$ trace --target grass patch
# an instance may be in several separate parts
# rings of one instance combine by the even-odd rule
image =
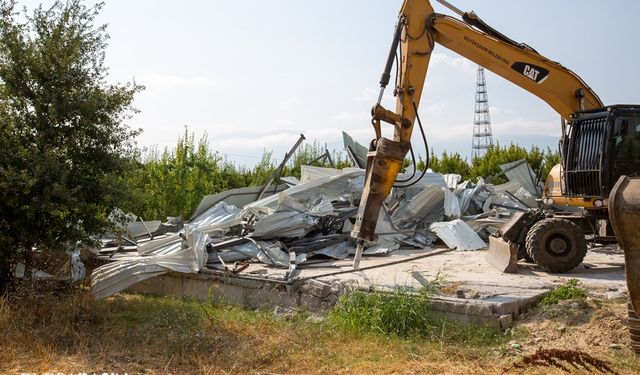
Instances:
[[[449,320],[431,309],[431,292],[425,287],[416,292],[405,288],[398,288],[392,292],[374,291],[368,292],[356,291],[343,295],[336,306],[328,315],[328,321],[335,325],[338,329],[348,332],[354,332],[359,334],[370,333],[386,336],[396,336],[402,338],[416,338],[433,341],[440,343],[461,343],[472,346],[478,347],[497,344],[501,337],[500,333],[488,327],[469,324],[463,324]]]
[[[274,316],[272,311],[243,309],[219,303],[201,303],[193,299],[120,294],[101,301],[94,301],[86,289],[78,292],[21,297],[0,297],[0,373],[113,372],[135,374],[195,373],[210,374],[285,373],[295,374],[448,373],[486,374],[501,373],[503,368],[511,363],[500,348],[514,338],[513,334],[504,335],[481,327],[465,325],[439,319],[426,309],[430,302],[428,293],[414,294],[402,289],[396,293],[356,293],[342,299],[335,311],[321,321],[302,311],[282,316]]]
[[[578,279],[570,279],[564,284],[549,293],[544,297],[540,303],[541,306],[545,306],[549,305],[556,304],[560,301],[567,300],[584,301],[587,296],[587,292]]]

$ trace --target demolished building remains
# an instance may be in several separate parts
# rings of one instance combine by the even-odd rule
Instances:
[[[108,262],[94,270],[91,276],[91,285],[94,298],[101,299],[121,291],[138,282],[170,272],[196,273],[205,268],[239,272],[247,262],[260,262],[271,267],[287,268],[284,282],[295,282],[295,269],[319,258],[345,259],[355,252],[355,243],[349,235],[363,188],[365,171],[360,168],[339,169],[303,166],[300,179],[280,178],[283,184],[269,190],[266,197],[256,200],[264,189],[251,187],[229,191],[205,197],[191,219],[184,225],[152,223],[157,233],[138,223],[129,223],[129,235],[105,240],[105,247],[96,251],[97,258]],[[376,231],[380,241],[366,245],[364,256],[380,256],[401,248],[428,249],[439,241],[452,250],[467,251],[485,248],[489,236],[497,232],[513,213],[535,207],[536,201],[531,191],[538,188],[527,169],[522,172],[519,167],[529,168],[525,161],[502,166],[510,182],[500,185],[491,185],[480,178],[476,181],[462,181],[459,175],[451,174],[427,173],[408,187],[395,188],[386,201],[381,211]],[[355,143],[345,132],[345,145],[352,160],[366,160],[366,155],[357,155],[367,149]],[[409,179],[410,174],[398,178]]]

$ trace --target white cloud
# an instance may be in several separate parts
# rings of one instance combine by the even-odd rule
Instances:
[[[538,135],[544,135],[558,137],[560,134],[560,127],[559,122],[527,120],[520,118],[516,118],[501,122],[492,124],[492,129],[494,136],[497,134],[503,135],[501,134],[515,135],[513,134],[529,135],[533,134]]]
[[[431,57],[430,64],[441,65],[452,67],[463,71],[466,73],[475,73],[477,70],[477,65],[469,60],[465,58],[457,56],[451,56],[447,54],[443,53],[432,53]]]
[[[279,103],[279,108],[284,111],[290,111],[299,108],[301,104],[301,99],[297,96],[292,96],[284,100]]]
[[[362,90],[354,99],[354,101],[359,102],[373,103],[377,100],[379,93],[379,89],[375,89],[367,87]],[[394,100],[393,93],[393,88],[391,84],[387,89],[383,95],[383,101]]]
[[[447,106],[445,103],[433,103],[431,104],[425,105],[420,107],[420,112],[422,112],[434,115],[440,115],[446,112]]]
[[[352,112],[344,111],[339,113],[338,113],[333,116],[332,117],[333,120],[342,121],[365,121],[370,118],[369,114],[365,112]]]
[[[253,153],[259,153],[264,149],[273,149],[279,146],[293,145],[299,137],[299,134],[283,133],[274,133],[272,134],[268,134],[252,136],[240,136],[224,138],[216,137],[213,147],[223,153],[228,152],[245,152],[249,151]]]
[[[371,88],[364,88],[361,92],[354,100],[358,102],[370,102],[376,100],[378,95],[378,91]]]
[[[185,77],[176,75],[164,74],[151,74],[147,75],[143,75],[136,78],[136,82],[145,85],[149,90],[158,89],[192,88],[207,88],[212,87],[216,84],[212,80],[206,77],[199,76],[191,77]]]

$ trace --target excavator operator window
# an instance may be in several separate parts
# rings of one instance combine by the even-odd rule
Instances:
[[[629,161],[634,160],[639,160],[640,148],[640,119],[636,116],[630,116],[617,119],[619,124],[616,128],[616,132],[614,149],[615,159],[618,160],[625,160]]]
[[[614,172],[615,176],[626,175],[636,176],[640,174],[640,115],[626,115],[615,120],[614,132],[614,150],[613,154],[614,160]]]

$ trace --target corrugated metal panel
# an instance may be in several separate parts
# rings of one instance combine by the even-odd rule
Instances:
[[[536,183],[536,175],[526,160],[522,159],[522,160],[517,161],[500,165],[501,170],[502,170],[507,178],[511,181],[518,181],[529,193],[535,197],[541,197],[541,188]]]
[[[507,181],[509,182],[499,185],[493,185],[492,188],[494,191],[496,195],[498,195],[502,194],[506,191],[510,192],[510,193],[514,194],[522,187],[524,187],[517,181]]]
[[[343,131],[343,142],[345,150],[349,153],[351,157],[355,158],[356,164],[358,164],[353,167],[365,168],[366,166],[368,149],[357,142],[353,138]]]
[[[194,212],[190,220],[192,220],[208,209],[212,207],[220,201],[224,201],[229,204],[238,207],[243,207],[248,204],[254,202],[257,198],[262,188],[261,186],[256,186],[252,187],[248,187],[228,190],[216,194],[205,196],[201,201],[198,207]],[[281,184],[273,188],[273,187],[266,190],[263,198],[268,197],[276,193],[286,190],[289,187],[285,184]]]
[[[481,249],[486,247],[486,243],[476,234],[471,227],[461,220],[458,219],[453,221],[434,223],[429,226],[429,230],[433,231],[449,248],[454,248],[461,251],[476,250]]]

